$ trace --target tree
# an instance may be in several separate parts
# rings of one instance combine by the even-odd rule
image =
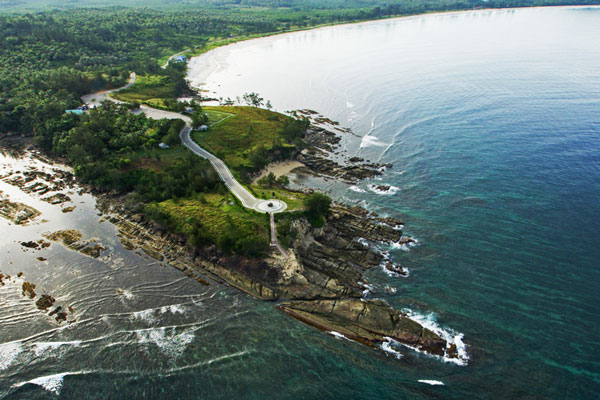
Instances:
[[[255,107],[259,107],[264,104],[264,100],[258,93],[252,92],[250,93],[246,93],[243,95],[243,99],[246,103],[247,105]]]
[[[199,128],[202,125],[204,125],[208,123],[208,116],[205,112],[201,110],[197,110],[191,115],[192,123],[192,127],[195,129]]]
[[[266,108],[270,110],[272,109],[272,105],[270,101],[271,100],[267,100],[266,104],[265,105]]]
[[[284,188],[289,184],[289,178],[285,175],[283,175],[278,178],[277,177],[276,184],[278,186]]]
[[[258,180],[258,184],[265,187],[269,187],[269,188],[274,186],[276,182],[276,178],[273,172],[268,172],[270,173],[262,177]]]
[[[303,202],[306,209],[307,215],[314,217],[326,217],[330,215],[331,211],[330,207],[332,201],[330,197],[324,194],[320,193],[313,193],[305,198]]]

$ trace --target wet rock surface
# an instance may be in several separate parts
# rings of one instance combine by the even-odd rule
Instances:
[[[410,319],[403,313],[391,307],[382,300],[374,300],[362,301],[358,299],[337,300],[302,301],[282,303],[278,308],[290,315],[306,323],[325,331],[336,331],[351,339],[370,345],[382,342],[388,337],[434,355],[444,356],[446,347],[446,341],[433,332],[423,327],[418,323]]]
[[[339,154],[338,149],[342,140],[342,135],[353,134],[351,130],[340,127],[338,122],[326,118],[312,110],[299,110],[292,113],[297,116],[308,118],[311,123],[305,133],[305,141],[310,145],[295,157],[308,168],[311,172],[321,176],[325,176],[340,179],[350,183],[356,183],[361,180],[381,175],[386,168],[391,168],[393,164],[379,164],[370,162],[358,157],[352,157],[342,164],[333,160],[331,154]]]
[[[80,252],[82,254],[95,258],[99,257],[106,248],[101,243],[97,243],[97,239],[93,239],[83,240],[83,236],[79,231],[71,229],[66,229],[50,233],[44,233],[43,236],[49,240],[62,244],[72,250]]]

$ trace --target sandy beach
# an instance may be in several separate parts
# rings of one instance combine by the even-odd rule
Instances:
[[[286,175],[294,170],[294,169],[299,168],[305,166],[301,162],[293,160],[289,161],[286,161],[269,164],[254,181],[255,184],[261,177],[268,175],[272,171],[277,178],[281,176]]]

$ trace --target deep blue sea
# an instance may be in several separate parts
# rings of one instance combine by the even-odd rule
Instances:
[[[57,329],[30,310],[21,318],[0,318],[0,398],[59,398],[246,399],[599,399],[600,388],[600,8],[564,7],[448,13],[333,27],[254,40],[215,50],[191,61],[190,79],[221,96],[234,98],[248,91],[260,92],[278,111],[311,108],[353,130],[342,140],[342,158],[357,156],[394,165],[379,178],[355,186],[298,175],[293,176],[294,184],[320,186],[338,200],[403,219],[406,233],[418,240],[417,246],[383,248],[410,270],[409,278],[389,277],[379,267],[368,272],[375,295],[464,341],[469,359],[465,366],[453,364],[402,348],[400,357],[318,332],[283,315],[267,304],[220,285],[200,286],[171,269],[124,250],[114,238],[115,230],[90,218],[89,234],[102,238],[112,252],[109,260],[92,260],[51,246],[48,265],[39,265],[13,241],[2,245],[1,271],[21,270],[67,301],[76,301],[82,322],[68,329]],[[20,227],[0,225],[0,229],[16,238],[28,237],[49,229],[42,226]],[[11,306],[30,307],[17,300],[0,304],[5,316]],[[81,205],[80,223],[94,208]],[[389,193],[377,192],[375,185],[392,185]],[[398,289],[394,296],[383,291],[385,285]],[[435,386],[419,381],[440,381]]]

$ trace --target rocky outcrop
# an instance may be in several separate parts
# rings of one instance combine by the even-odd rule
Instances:
[[[339,154],[338,149],[342,140],[342,135],[353,134],[351,130],[340,127],[338,122],[329,119],[311,110],[299,110],[292,113],[298,116],[306,118],[311,122],[305,133],[304,139],[309,146],[300,153],[296,158],[301,162],[312,172],[320,176],[325,176],[343,180],[350,183],[356,183],[361,180],[381,175],[384,168],[391,168],[392,164],[381,164],[366,162],[363,158],[355,157],[348,159],[346,163],[340,165],[341,157],[336,157],[339,161],[334,161],[330,155]]]
[[[282,303],[278,308],[290,315],[306,323],[324,331],[333,331],[338,332],[351,339],[369,345],[373,345],[385,341],[389,338],[431,354],[443,356],[448,345],[444,339],[409,318],[403,313],[391,307],[382,300],[361,301],[360,299],[345,299],[337,300],[301,301]]]
[[[7,199],[2,199],[0,196],[0,216],[4,217],[12,222],[17,225],[26,225],[42,214],[34,208],[24,204],[23,203],[13,202]]]
[[[66,229],[50,233],[44,233],[43,236],[48,239],[55,242],[60,243],[72,250],[80,252],[82,254],[95,258],[99,257],[106,248],[101,243],[97,243],[97,239],[82,240],[83,236],[79,231],[71,229]]]

